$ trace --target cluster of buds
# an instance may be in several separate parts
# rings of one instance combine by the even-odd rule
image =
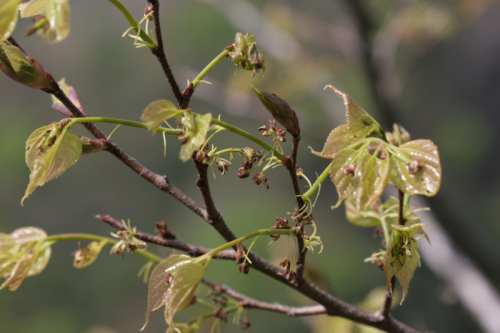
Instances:
[[[176,239],[176,236],[169,231],[167,229],[167,225],[165,221],[161,221],[163,222],[155,222],[156,232],[164,239]]]
[[[214,296],[212,300],[213,303],[216,304],[220,305],[220,307],[225,308],[227,305],[228,300],[223,291],[221,285],[217,284],[216,285],[215,284],[207,295],[208,299],[212,296]]]
[[[124,225],[125,229],[119,230],[116,234],[112,233],[110,234],[116,238],[121,238],[121,240],[112,247],[111,252],[117,255],[123,255],[124,250],[127,250],[127,252],[132,253],[137,250],[141,251],[146,249],[147,245],[145,241],[140,240],[135,237],[137,233],[135,226],[133,229],[130,225],[130,221],[128,225],[122,221]]]
[[[278,272],[278,275],[283,275],[281,276],[288,275],[290,272],[290,268],[291,264],[289,259],[288,258],[284,258],[279,264],[280,267],[284,267],[285,269],[285,271],[283,272]]]
[[[276,224],[270,229],[288,229],[292,228],[288,225],[288,221],[286,218],[284,219],[280,217],[276,217]],[[279,234],[273,234],[269,235],[276,241],[277,240],[281,237],[280,236]]]
[[[296,223],[296,225],[294,229],[294,233],[302,235],[304,239],[309,240],[309,236],[305,231],[305,229],[304,229],[306,225],[311,224],[314,219],[314,218],[313,214],[308,214],[307,215],[305,211],[300,212],[298,208],[296,207],[293,213],[287,212]]]
[[[232,58],[233,62],[240,68],[251,71],[253,76],[261,70],[265,71],[264,58],[262,52],[258,49],[254,40],[254,36],[247,33],[248,34],[237,33],[235,37],[235,43],[225,49],[233,49],[227,55]]]
[[[262,173],[256,173],[253,177],[253,181],[258,185],[259,185],[262,183],[267,187],[265,188],[269,189],[269,186],[267,182],[268,178],[268,176]]]
[[[273,141],[279,141],[284,142],[286,141],[285,136],[286,132],[283,130],[277,127],[276,122],[277,121],[269,119],[268,122],[270,127],[268,129],[266,126],[262,126],[257,129],[260,131],[262,131],[262,135],[268,137],[272,135],[274,135]]]
[[[221,319],[225,323],[227,323],[227,311],[222,308],[219,307],[214,310],[214,317],[217,318]]]
[[[264,150],[255,151],[247,146],[242,153],[239,154],[244,157],[242,164],[242,167],[239,168],[237,176],[241,179],[249,177],[251,170],[253,166],[253,163],[261,159],[264,156],[261,154]]]
[[[221,161],[218,159],[216,159],[215,163],[218,167],[218,169],[221,173],[223,176],[227,170],[228,172],[228,168],[232,165],[231,164],[230,162],[225,162]]]

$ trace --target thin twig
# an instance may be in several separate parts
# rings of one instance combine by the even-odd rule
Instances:
[[[282,313],[292,317],[299,316],[306,316],[313,315],[326,314],[326,310],[324,306],[320,305],[313,306],[295,307],[287,306],[276,302],[272,303],[263,302],[252,298],[240,293],[229,287],[224,285],[217,284],[204,278],[202,281],[205,284],[213,288],[219,288],[226,294],[231,297],[240,301],[240,306],[249,309],[260,309],[269,311],[274,312]]]
[[[185,252],[192,256],[200,256],[207,253],[213,249],[201,247],[186,243],[176,239],[165,239],[159,236],[155,236],[141,231],[137,231],[135,237],[146,242],[155,244],[171,248],[180,250]],[[108,215],[103,216],[101,215],[96,215],[100,220],[119,230],[124,230],[125,226],[119,221],[115,219]],[[224,250],[215,255],[214,258],[221,259],[236,260],[236,252],[233,250]]]
[[[165,54],[164,49],[160,24],[159,11],[159,1],[152,0],[148,0],[148,3],[151,4],[153,12],[152,16],[153,16],[155,34],[157,43],[157,48],[151,52],[157,57],[157,58],[161,66],[168,81],[180,108],[183,109],[187,106],[184,105],[184,98],[181,92],[170,67]]]

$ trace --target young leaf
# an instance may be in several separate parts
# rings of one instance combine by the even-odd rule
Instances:
[[[105,241],[99,242],[94,241],[90,243],[87,247],[83,248],[78,244],[79,248],[80,249],[72,253],[75,256],[73,264],[74,267],[80,269],[88,266],[94,262],[97,258],[100,252],[106,243]]]
[[[148,105],[141,116],[141,120],[145,122],[148,126],[150,131],[154,134],[156,133],[158,129],[164,121],[177,115],[183,111],[177,109],[175,105],[171,102],[167,100],[158,100]]]
[[[12,258],[18,251],[20,246],[14,239],[10,234],[0,233],[0,276],[3,275],[3,270],[10,264],[9,262]]]
[[[3,288],[9,287],[10,291],[14,291],[18,289],[25,277],[27,277],[31,267],[35,259],[33,254],[26,253],[19,258],[15,264],[14,268],[9,273],[3,274],[6,279],[0,287],[0,290],[5,289]]]
[[[180,150],[179,158],[184,162],[190,159],[194,152],[200,149],[201,145],[204,143],[210,124],[212,117],[210,113],[200,116],[194,116],[189,112],[185,112],[182,119],[182,123],[184,126],[185,131],[185,135],[178,138],[182,140],[187,140]]]
[[[333,158],[337,153],[353,144],[353,143],[365,138],[356,138],[352,131],[351,131],[346,123],[335,128],[329,135],[326,141],[323,149],[320,153],[313,150],[312,149],[312,153],[320,157],[327,158]]]
[[[353,195],[357,188],[359,183],[359,172],[356,164],[359,158],[360,152],[352,149],[344,149],[335,155],[332,161],[331,169],[330,173],[332,181],[336,187],[338,195],[338,201],[334,207],[338,207],[342,202],[346,198]],[[352,172],[346,172],[348,168],[352,168]]]
[[[394,153],[392,156],[390,166],[390,180],[392,184],[402,191],[409,194],[420,194],[428,196],[433,196],[439,191],[442,173],[438,149],[436,145],[429,140],[414,140],[402,145],[399,148],[393,147]]]
[[[82,113],[86,114],[79,100],[75,90],[72,86],[70,86],[66,83],[64,78],[63,78],[57,83],[61,89],[65,94]],[[51,94],[52,103],[51,107],[63,115],[67,117],[73,117],[74,115],[69,110],[58,98]]]
[[[357,194],[357,208],[359,209],[365,206],[369,206],[378,199],[379,199],[388,183],[389,179],[389,157],[387,154],[385,159],[381,159],[376,156],[376,154],[371,155],[367,154],[364,154],[361,159],[359,168],[360,178],[360,183],[359,190]]]
[[[169,326],[173,326],[173,316],[189,305],[206,270],[207,266],[199,263],[191,262],[186,263],[175,270],[173,281],[171,286],[168,291],[165,313],[165,318]]]
[[[21,4],[18,7],[19,10],[22,18],[25,18],[33,16],[42,14],[50,0],[31,0],[31,1]]]
[[[191,257],[184,255],[174,255],[165,259],[156,266],[151,273],[148,288],[148,306],[146,314],[146,320],[144,325],[141,329],[141,331],[145,328],[149,321],[150,312],[157,310],[167,302],[167,295],[170,285],[165,281],[166,271],[174,267],[178,267],[184,263],[193,262]]]
[[[343,98],[346,109],[347,124],[349,128],[353,133],[357,137],[365,137],[371,134],[373,135],[373,132],[378,133],[384,133],[380,125],[364,110],[353,100],[346,94],[339,90],[334,86],[328,85],[328,87],[335,91],[336,94],[342,98]]]
[[[41,273],[47,265],[51,256],[51,247],[44,244],[44,240],[47,236],[46,232],[42,229],[35,227],[23,227],[13,231],[10,235],[20,247],[18,251],[26,251],[34,254],[33,260],[26,276],[32,276]]]
[[[47,135],[43,135],[36,140],[33,136],[34,134],[39,135],[42,131],[41,129],[34,132],[27,142],[27,146],[26,161],[31,171],[30,178],[30,182],[22,199],[21,204],[36,188],[57,177],[73,165],[78,159],[82,152],[82,144],[80,138],[76,135],[68,131],[68,127],[60,128],[62,126],[53,126],[51,130]],[[31,150],[39,150],[33,157]],[[33,146],[34,142],[38,142],[37,146]]]
[[[4,42],[8,38],[9,38],[16,25],[18,19],[17,6],[20,4],[21,0],[0,0],[0,43]]]
[[[46,7],[45,11],[45,15],[48,22],[49,27],[47,28],[38,29],[38,34],[47,42],[51,43],[55,43],[59,42],[63,40],[69,35],[70,27],[70,8],[67,0],[50,0]]]
[[[346,200],[345,204],[346,210],[346,214],[348,221],[358,226],[363,227],[377,227],[381,225],[381,217],[378,211],[371,206],[365,206],[360,209],[356,209],[356,198],[351,197]]]
[[[418,242],[412,239],[410,241],[411,246],[411,250],[412,256],[408,256],[403,267],[397,272],[396,276],[402,288],[403,294],[400,305],[402,304],[408,292],[410,282],[413,277],[416,268],[420,266],[420,257],[418,251]]]

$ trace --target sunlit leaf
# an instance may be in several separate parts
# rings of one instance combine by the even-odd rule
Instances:
[[[359,140],[364,138],[357,138],[349,128],[347,124],[345,124],[337,127],[330,133],[326,141],[323,149],[320,153],[313,150],[312,149],[312,153],[318,156],[325,158],[333,158],[335,154],[348,147],[352,144]]]
[[[150,276],[148,288],[148,306],[146,314],[146,320],[144,326],[140,329],[143,330],[148,323],[151,312],[157,310],[167,302],[167,292],[170,286],[165,280],[167,270],[172,271],[171,268],[174,268],[186,263],[193,262],[191,257],[184,255],[173,255],[160,262],[153,270]]]
[[[207,266],[199,263],[191,262],[186,263],[175,270],[173,281],[171,286],[168,290],[165,312],[165,319],[170,326],[173,326],[173,316],[189,305],[206,270]],[[169,269],[167,269],[168,274]]]
[[[36,147],[44,138],[45,134],[52,128],[49,126],[44,126],[34,131],[30,136],[26,142],[25,147],[26,150],[25,155],[25,159],[28,166],[31,172],[33,169],[33,164],[37,156],[40,152]]]
[[[11,292],[17,290],[25,278],[27,277],[35,258],[33,254],[28,253],[21,256],[17,261],[14,267],[10,273],[3,274],[6,279],[0,287],[0,290],[5,289],[3,288],[9,287]]]
[[[20,246],[20,251],[27,250],[33,254],[34,254],[32,265],[29,270],[27,276],[32,276],[38,274],[44,270],[50,260],[51,254],[51,250],[50,246],[45,246],[43,241],[47,236],[46,232],[42,229],[35,227],[23,227],[13,231],[10,235]]]
[[[83,248],[78,243],[79,250],[73,252],[74,258],[73,266],[80,269],[88,266],[94,262],[97,258],[102,249],[106,243],[105,241],[99,242],[94,241],[90,243],[87,247]]]
[[[31,1],[19,5],[18,8],[20,11],[21,17],[24,18],[42,14],[50,0],[31,0]]]
[[[9,38],[16,25],[18,19],[17,6],[20,4],[21,0],[0,0],[0,43],[4,42],[8,38]]]
[[[150,131],[154,134],[156,133],[158,129],[164,121],[177,115],[183,111],[178,110],[176,106],[171,102],[167,100],[158,100],[148,105],[141,116],[141,120],[145,122],[148,126]]]
[[[20,246],[14,239],[10,234],[0,233],[0,276],[2,275],[5,268],[10,265],[10,261],[18,250]]]
[[[44,240],[47,236],[46,232],[42,229],[35,227],[23,227],[15,230],[10,234],[13,239],[18,243],[22,245],[23,248],[28,243]]]
[[[45,10],[45,15],[48,21],[49,27],[47,28],[38,29],[38,34],[47,42],[51,43],[55,43],[59,42],[63,40],[68,36],[70,29],[70,8],[67,0],[50,0]]]
[[[81,155],[82,151],[82,144],[80,138],[76,135],[68,131],[68,127],[64,127],[60,132],[56,127],[46,138],[42,145],[34,147],[39,150],[33,160],[31,153],[27,153],[27,163],[31,164],[30,182],[22,199],[21,204],[36,188],[57,177],[73,165]],[[54,142],[50,141],[53,133],[57,133]],[[33,140],[29,142],[31,144],[37,140]],[[29,150],[33,149],[33,146],[29,146]]]
[[[349,128],[353,133],[357,137],[363,136],[362,137],[370,135],[373,132],[379,133],[383,132],[381,126],[364,110],[353,100],[346,94],[336,88],[336,87],[330,85],[326,86],[334,90],[337,95],[343,98],[346,109],[347,124]]]
[[[355,165],[358,160],[360,154],[359,151],[348,149],[344,149],[335,155],[332,161],[331,169],[330,173],[332,181],[335,185],[338,193],[338,201],[335,207],[339,206],[343,200],[352,195],[353,195],[359,182],[359,174],[357,166]],[[350,165],[354,166],[354,172],[346,175],[345,172],[347,166]]]
[[[407,143],[398,148],[394,147],[395,154],[392,155],[390,166],[390,180],[392,184],[404,192],[410,194],[420,194],[428,196],[433,196],[439,191],[442,173],[438,149],[430,140],[415,140]]]
[[[185,135],[178,138],[181,139],[187,139],[186,143],[182,145],[179,156],[182,161],[185,162],[189,160],[195,151],[199,150],[201,146],[204,142],[206,138],[207,132],[210,126],[212,115],[209,113],[199,116],[193,116],[190,112],[185,112],[182,121],[182,123],[185,129]]]
[[[376,154],[371,155],[367,154],[364,154],[361,159],[359,167],[360,179],[360,183],[359,190],[357,194],[357,207],[360,208],[365,206],[369,206],[379,199],[388,183],[389,179],[389,156],[387,155],[385,159],[381,159],[376,156]]]

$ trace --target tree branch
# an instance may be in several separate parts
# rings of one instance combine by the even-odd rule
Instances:
[[[146,242],[155,244],[171,248],[180,250],[185,252],[192,256],[200,256],[207,253],[213,249],[211,249],[197,246],[186,243],[176,239],[165,239],[161,237],[138,231],[135,237]],[[119,230],[125,230],[125,226],[119,221],[115,219],[108,215],[103,216],[101,215],[96,215],[97,218],[115,228]],[[224,250],[215,255],[214,258],[221,259],[236,260],[236,252],[232,250]]]
[[[293,307],[274,302],[275,303],[270,303],[259,301],[240,293],[229,287],[224,285],[217,284],[204,278],[202,281],[205,284],[213,288],[220,288],[223,292],[231,297],[240,301],[240,306],[249,309],[260,309],[269,311],[274,312],[282,313],[292,317],[299,316],[305,316],[322,314],[326,314],[326,309],[322,305],[298,307]]]
[[[181,92],[173,74],[170,67],[165,54],[164,49],[160,24],[159,11],[159,1],[155,0],[148,0],[149,5],[150,4],[153,11],[153,17],[155,34],[157,42],[157,48],[151,52],[157,57],[157,58],[161,66],[168,81],[180,108],[183,109],[187,106],[184,105],[184,98]]]

